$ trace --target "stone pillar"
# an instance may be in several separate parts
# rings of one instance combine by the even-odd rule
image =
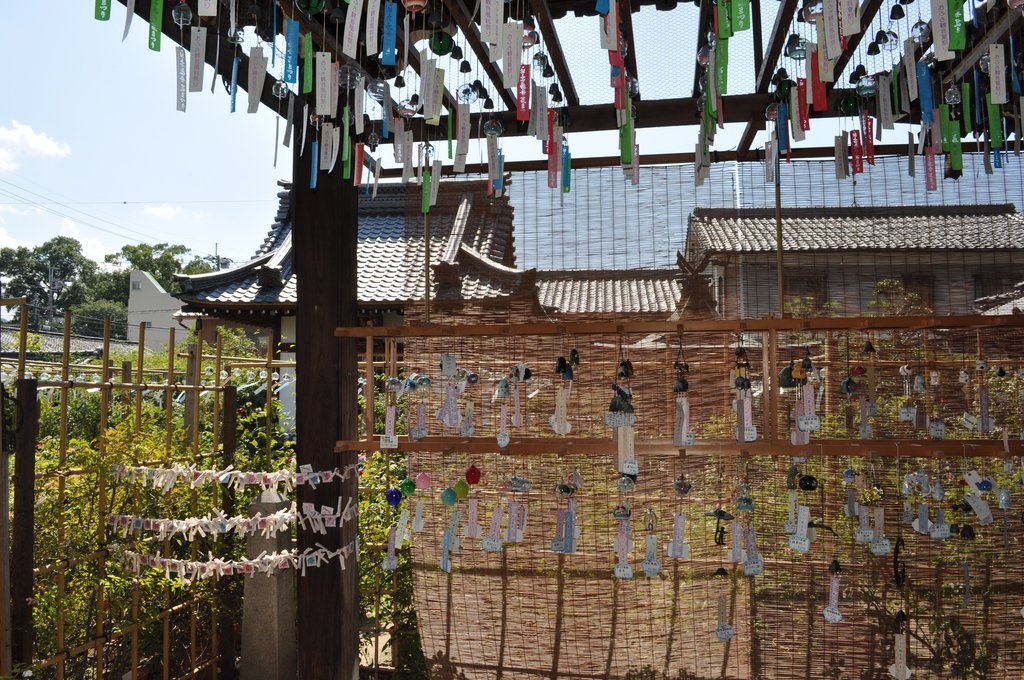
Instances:
[[[240,680],[296,680],[296,587],[294,570],[283,570],[269,577],[262,574],[245,576],[241,635],[242,644]],[[265,552],[280,552],[292,548],[291,536],[287,533],[279,533],[276,538],[265,538],[258,534],[246,537],[246,557],[254,558]],[[289,507],[290,503],[283,499],[276,490],[267,490],[249,508],[249,517],[259,513],[265,516]]]

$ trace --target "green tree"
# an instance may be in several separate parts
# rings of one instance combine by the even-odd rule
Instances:
[[[127,308],[125,304],[104,299],[97,299],[75,306],[72,310],[72,333],[92,337],[102,337],[105,318],[111,318],[111,337],[119,339],[126,339],[127,325]]]
[[[4,297],[26,297],[29,302],[30,321],[36,329],[59,321],[64,311],[89,300],[89,290],[98,269],[97,264],[82,254],[81,244],[75,239],[59,235],[34,248],[0,248],[0,271],[4,274],[3,291]]]
[[[96,291],[97,297],[127,303],[130,271],[138,269],[150,273],[166,291],[175,291],[179,289],[173,275],[177,273],[196,274],[214,271],[216,263],[213,258],[196,256],[184,245],[152,244],[125,245],[116,253],[108,254],[104,259],[107,264],[115,266],[115,270],[105,273],[98,279]]]

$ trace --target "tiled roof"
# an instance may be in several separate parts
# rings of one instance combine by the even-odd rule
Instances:
[[[70,338],[70,352],[77,354],[95,354],[99,356],[102,350],[104,339],[73,335]],[[37,332],[32,331],[32,335],[38,337],[40,342],[40,348],[35,352],[50,353],[61,353],[63,349],[63,335],[59,333]],[[18,350],[20,333],[8,326],[0,330],[0,351],[7,355]],[[139,345],[127,341],[111,340],[110,349],[115,352],[132,352],[137,351]]]
[[[431,211],[430,259],[433,267],[458,266],[458,286],[446,285],[442,276],[434,275],[434,299],[480,299],[512,294],[524,272],[505,265],[514,264],[513,235],[513,211],[506,199],[486,198],[484,181],[442,183],[437,206]],[[358,231],[358,299],[363,306],[398,305],[425,298],[425,283],[422,274],[425,258],[424,229],[419,214],[418,188],[413,203],[409,197],[411,189],[401,185],[379,186],[377,198],[361,198]],[[193,276],[177,275],[184,291],[177,296],[188,305],[186,312],[213,307],[236,308],[255,305],[264,310],[293,308],[297,300],[296,278],[292,270],[290,190],[283,184],[275,222],[253,260],[233,269]]]
[[[1024,216],[1008,205],[817,208],[782,209],[783,249],[788,251],[944,249],[965,250],[1024,249]],[[714,252],[766,252],[775,250],[775,215],[773,209],[708,209],[696,208],[690,218],[687,250],[690,257],[707,250]]]
[[[569,314],[602,314],[675,313],[680,294],[680,287],[678,281],[679,270],[632,270],[620,272],[545,272],[540,275],[537,284],[539,301],[542,306]]]
[[[984,310],[982,313],[986,315],[997,315],[1020,314],[1024,313],[1024,281],[1015,285],[1012,290],[998,295],[977,299],[976,304],[979,308]]]

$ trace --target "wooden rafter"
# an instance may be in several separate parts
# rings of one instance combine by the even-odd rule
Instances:
[[[762,95],[767,93],[772,76],[776,69],[795,14],[800,4],[799,0],[788,0],[781,3],[778,10],[766,53],[757,70],[755,86],[755,92]],[[745,157],[748,152],[758,130],[763,129],[764,119],[762,111],[758,110],[751,115],[744,130],[737,148],[741,158]],[[762,108],[765,103],[762,97]]]
[[[515,96],[510,89],[504,87],[502,71],[491,60],[489,49],[481,40],[479,28],[473,19],[463,0],[444,0],[445,5],[451,13],[452,17],[459,29],[463,33],[494,88],[499,94],[507,109],[514,112],[516,108]]]
[[[545,50],[549,60],[556,74],[567,105],[575,107],[579,105],[579,97],[573,79],[569,70],[547,0],[530,0],[531,8],[542,37]]]

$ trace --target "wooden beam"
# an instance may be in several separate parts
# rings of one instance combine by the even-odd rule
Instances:
[[[760,0],[751,0],[752,30],[754,53],[754,74],[759,72],[764,59],[763,48],[761,5]]]
[[[515,113],[517,106],[515,96],[511,90],[503,86],[503,74],[500,68],[491,61],[489,48],[481,40],[479,29],[463,0],[444,0],[444,4],[449,10],[459,29],[466,37],[478,60],[491,82],[493,88],[496,89],[507,109]]]
[[[625,12],[620,12],[620,18],[622,34],[627,46],[627,52],[624,59],[627,73],[634,78],[638,78],[636,58],[636,43],[634,35],[632,20],[632,15],[634,11],[639,11],[639,6],[634,10],[631,0],[622,0],[621,5],[624,5]]]
[[[674,446],[672,439],[649,439],[637,438],[634,445],[637,453],[675,457],[681,454],[709,455],[791,457],[795,455],[810,457],[861,457],[868,458],[891,457],[932,458],[993,457],[1007,455],[1000,439],[945,440],[915,439],[878,439],[874,440],[832,439],[812,439],[808,446],[794,446],[786,439],[739,443],[733,439],[698,440],[694,446],[684,449]],[[438,452],[479,454],[496,453],[515,456],[544,455],[609,455],[617,452],[617,442],[611,438],[513,437],[507,447],[499,450],[492,437],[429,436],[410,443],[406,436],[400,436],[397,448],[399,452]],[[352,440],[335,442],[335,452],[372,451],[380,447],[378,440]],[[1024,441],[1009,440],[1009,455],[1024,454]]]
[[[530,0],[532,11],[544,42],[546,53],[559,81],[567,105],[574,107],[579,105],[579,97],[572,77],[565,58],[565,54],[561,44],[547,0]]]
[[[298,301],[296,309],[296,372],[303,377],[296,386],[297,466],[310,465],[316,471],[355,464],[356,453],[345,453],[340,460],[333,451],[335,440],[357,438],[357,339],[340,341],[330,336],[334,327],[358,325],[356,268],[358,194],[356,186],[317,170],[317,188],[311,189],[311,162],[294,144],[292,205],[294,265],[298,278]],[[344,570],[337,561],[311,570],[297,581],[298,627],[302,639],[298,649],[298,677],[307,680],[331,680],[354,677],[358,662],[358,628],[361,610],[358,595],[358,563],[352,550],[344,559]],[[343,505],[358,498],[357,475],[315,486],[303,485],[298,490],[298,502],[334,507],[341,497]],[[298,552],[321,545],[331,551],[342,550],[356,538],[357,522],[352,521],[319,535],[309,531],[298,531]],[[294,122],[298,136],[309,122],[297,111]],[[319,380],[316,376],[331,376],[330,380]]]
[[[697,51],[699,52],[702,47],[708,44],[707,33],[712,30],[713,24],[713,4],[711,0],[703,0],[700,5],[700,9],[697,26]],[[694,55],[695,63],[694,80],[692,90],[692,97],[697,98],[700,94],[700,82],[705,68],[696,63],[696,54]]]
[[[883,0],[864,0],[860,10],[861,19],[860,23],[861,31],[848,37],[847,47],[836,61],[834,71],[835,82],[839,82],[840,78],[863,38],[871,29],[875,16],[883,4]],[[874,37],[870,36],[869,43]]]

